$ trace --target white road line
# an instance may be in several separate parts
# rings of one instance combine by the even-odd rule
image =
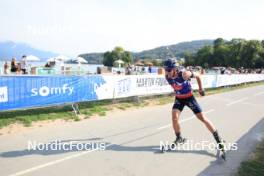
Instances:
[[[264,92],[260,92],[253,95],[254,96],[258,96],[264,94]]]
[[[194,115],[188,118],[186,118],[182,120],[181,119],[179,123],[181,123],[191,120],[197,116]],[[172,124],[169,124],[162,126],[156,129],[158,130],[162,130],[168,128],[172,126]],[[214,111],[214,109],[211,109],[202,113],[207,114]]]
[[[231,102],[227,104],[226,105],[226,106],[230,106],[237,103],[242,102],[248,99],[248,97],[244,97],[244,98],[239,99]]]
[[[259,104],[253,103],[243,102],[242,104],[253,106],[262,106],[263,108],[263,104]]]
[[[59,159],[43,164],[37,166],[21,171],[18,172],[10,175],[8,176],[18,176],[26,174],[40,169],[43,168],[53,165],[60,163],[64,161],[69,160],[73,158],[75,158],[91,153],[96,151],[100,149],[101,148],[96,148],[96,149],[84,151],[83,152],[72,155]],[[104,147],[108,147],[113,145],[115,144],[109,144]]]
[[[156,129],[160,130],[173,126],[171,124],[167,124],[167,125],[162,126]]]
[[[228,102],[232,101],[232,99],[221,97],[211,97],[209,98],[214,100],[221,101]]]

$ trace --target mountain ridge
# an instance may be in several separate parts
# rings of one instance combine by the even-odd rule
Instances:
[[[203,47],[207,45],[213,45],[213,40],[207,39],[203,39],[205,40],[198,40],[182,42],[176,44],[160,46],[152,49],[140,51],[141,52],[131,52],[133,57],[133,59],[161,59],[163,60],[167,58],[171,58],[175,57],[180,58],[178,57],[183,57],[186,52],[194,53],[196,52]],[[103,54],[105,53],[84,53],[79,55],[79,56],[84,58],[90,63],[98,64],[99,63],[101,64],[103,60]]]
[[[38,57],[42,60],[40,61],[44,61],[48,58],[57,56],[59,54],[52,52],[39,49],[33,47],[28,44],[24,43],[16,43],[12,41],[1,41],[0,44],[0,59],[3,60],[10,60],[14,57],[18,59],[19,59],[23,56],[21,55],[33,55]]]
[[[198,40],[182,42],[175,44],[161,46],[151,49],[138,52],[131,52],[134,60],[137,59],[161,59],[163,60],[167,58],[177,57],[178,58],[183,57],[185,52],[195,53],[201,48],[206,45],[212,45],[214,40],[205,39],[203,40]],[[47,58],[58,56],[59,54],[53,52],[37,49],[25,43],[17,43],[10,41],[6,41],[4,42],[0,42],[0,60],[11,60],[11,58],[15,57],[19,59],[24,55],[34,55],[38,57],[44,62]],[[79,56],[87,60],[89,64],[102,64],[104,52],[94,52],[88,53],[79,54]]]

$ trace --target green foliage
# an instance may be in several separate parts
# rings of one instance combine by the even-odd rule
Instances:
[[[163,60],[168,58],[175,57],[183,57],[185,53],[189,52],[190,53],[195,53],[204,46],[207,45],[212,46],[213,44],[213,40],[195,40],[197,41],[183,42],[168,46],[163,46],[152,49],[139,52],[128,53],[130,53],[132,58],[145,60],[146,59],[154,60],[159,59]],[[102,64],[104,59],[104,54],[106,53],[86,53],[88,54],[84,54],[78,55],[84,58],[91,64]],[[122,47],[117,47],[118,51]]]
[[[119,60],[123,60],[126,63],[131,63],[132,61],[132,56],[130,52],[126,51],[121,47],[116,47],[110,52],[108,51],[104,53],[103,58],[103,63],[105,66],[109,66],[111,67],[113,66],[115,61],[121,59]]]
[[[114,61],[117,59],[114,58],[114,54],[108,51],[104,53],[103,58],[103,64],[106,66],[111,66],[112,68]]]
[[[213,46],[205,46],[196,52],[198,53],[192,54],[188,53],[184,55],[186,60],[185,65],[194,65],[214,67],[215,66],[224,66],[228,67],[229,66],[237,68],[241,67],[248,68],[264,68],[264,41],[252,40],[247,41],[243,39],[232,39],[231,41],[227,41],[221,38],[217,38],[214,42]]]

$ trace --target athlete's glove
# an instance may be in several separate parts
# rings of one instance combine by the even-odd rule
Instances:
[[[201,96],[205,96],[205,91],[203,89],[198,91]]]

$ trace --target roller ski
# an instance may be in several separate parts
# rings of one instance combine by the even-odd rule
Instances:
[[[164,153],[167,151],[172,151],[170,150],[176,149],[177,146],[180,145],[184,144],[187,140],[186,138],[178,137],[180,138],[176,138],[176,140],[171,144],[163,145],[160,149],[161,152]]]
[[[226,152],[225,141],[221,141],[221,142],[217,144],[217,155],[216,153],[217,158],[220,158],[224,160],[225,162],[226,160]]]

